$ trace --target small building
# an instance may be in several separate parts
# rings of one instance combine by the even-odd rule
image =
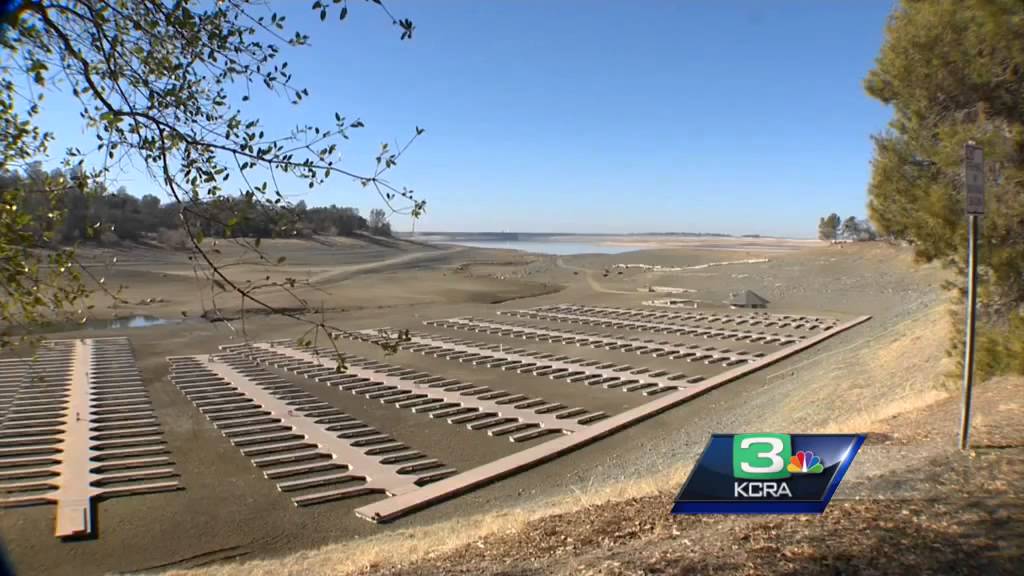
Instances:
[[[726,302],[733,308],[765,308],[769,302],[768,300],[750,290],[744,290],[744,291],[730,294],[730,299]]]

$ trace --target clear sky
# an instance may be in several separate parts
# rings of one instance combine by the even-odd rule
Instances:
[[[400,42],[397,29],[369,3],[351,1],[348,20],[320,22],[307,1],[273,3],[296,27],[310,34],[313,46],[286,54],[297,83],[308,87],[312,97],[296,108],[284,100],[257,99],[269,135],[302,122],[331,125],[335,110],[366,123],[344,150],[354,171],[369,169],[380,142],[406,139],[418,125],[427,129],[392,176],[393,182],[415,189],[429,204],[416,230],[564,232],[714,232],[814,236],[819,215],[864,216],[872,147],[869,135],[883,130],[891,112],[865,94],[861,83],[878,52],[893,0],[678,0],[387,0],[391,11],[416,23],[414,40]],[[307,192],[296,186],[295,201],[358,206],[365,213],[382,202],[360,186],[331,178],[327,187]],[[72,129],[77,115],[55,98],[46,124],[60,128],[56,150],[78,142]],[[141,175],[125,174],[124,185],[137,196],[155,190]],[[409,217],[394,217],[394,229],[409,230]]]

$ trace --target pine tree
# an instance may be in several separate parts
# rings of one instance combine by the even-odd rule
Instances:
[[[1007,316],[1020,315],[1024,299],[1024,42],[1020,41],[1024,23],[1024,3],[1013,0],[904,0],[889,19],[883,48],[865,82],[866,92],[894,109],[888,131],[876,136],[872,175],[869,187],[869,215],[882,234],[911,242],[920,260],[940,260],[963,272],[966,262],[966,232],[961,169],[964,143],[972,140],[984,148],[986,162],[986,213],[982,221],[980,256],[982,271],[981,309],[1000,325],[1023,326],[1021,322],[1005,322]]]

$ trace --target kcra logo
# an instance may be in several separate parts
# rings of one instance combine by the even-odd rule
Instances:
[[[759,434],[714,434],[676,499],[672,513],[682,514],[725,513],[741,514],[758,513],[820,513],[824,511],[864,440],[864,435],[799,435],[763,433]]]

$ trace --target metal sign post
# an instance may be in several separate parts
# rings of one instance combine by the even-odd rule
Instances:
[[[977,264],[978,217],[984,213],[984,164],[982,148],[969,141],[964,147],[964,181],[966,196],[966,211],[968,218],[968,256],[965,343],[963,371],[963,391],[960,442],[960,450],[967,450],[969,446],[972,391],[973,384]]]

